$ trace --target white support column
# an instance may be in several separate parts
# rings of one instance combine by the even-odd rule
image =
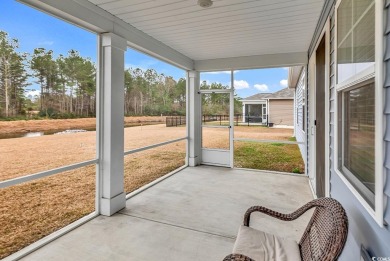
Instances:
[[[244,102],[242,106],[244,107],[242,109],[243,113],[242,122],[245,123],[246,121],[245,122],[246,108],[245,110],[246,106]]]
[[[229,158],[231,168],[234,168],[234,111],[235,107],[234,94],[234,70],[231,70],[231,87],[230,100],[229,98],[230,104],[230,117],[229,122],[230,126],[229,133],[229,137],[230,149],[229,147],[230,153],[230,160]]]
[[[99,212],[103,215],[110,216],[125,207],[124,178],[124,53],[127,47],[126,40],[112,33],[104,33],[99,38],[99,57],[98,114],[98,144],[99,168],[99,179],[100,183],[99,190]]]
[[[187,125],[189,137],[188,144],[188,160],[189,166],[195,166],[200,165],[201,161],[202,149],[202,136],[201,129],[202,131],[201,108],[201,95],[199,94],[200,78],[200,73],[197,71],[187,71],[187,76],[188,112],[188,120]]]

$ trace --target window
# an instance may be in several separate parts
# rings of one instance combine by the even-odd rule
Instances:
[[[339,168],[348,180],[369,204],[375,210],[375,85],[372,79],[368,83],[364,83],[350,90],[344,91],[339,93],[339,136],[342,142],[339,142]]]
[[[374,0],[342,0],[338,8],[337,23],[337,44],[338,48],[337,53],[337,63],[338,83],[342,83],[367,70],[374,67],[375,59],[375,9]]]
[[[376,164],[375,145],[376,129],[375,122],[377,105],[375,99],[376,94],[375,59],[375,0],[342,0],[338,2],[337,13],[337,84],[337,149],[338,171],[344,177],[346,182],[356,193],[367,208],[375,212],[376,195],[375,190],[377,184],[375,164]]]

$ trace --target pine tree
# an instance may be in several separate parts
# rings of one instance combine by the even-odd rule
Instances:
[[[17,39],[9,39],[8,34],[0,30],[0,108],[2,113],[7,117],[11,115],[19,114],[23,112],[24,88],[29,85],[27,81],[28,79],[28,75],[25,69],[25,63],[28,55],[16,52],[16,50],[19,46]]]
[[[34,76],[38,79],[37,83],[39,83],[41,88],[40,101],[40,108],[41,112],[47,116],[51,116],[49,111],[55,109],[59,109],[52,107],[57,107],[56,100],[57,93],[60,87],[58,76],[58,67],[56,62],[53,57],[53,51],[51,50],[46,51],[44,48],[36,48],[33,55],[30,63],[31,65],[31,69],[35,72]]]

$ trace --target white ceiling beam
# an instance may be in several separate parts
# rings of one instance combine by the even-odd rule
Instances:
[[[38,1],[34,0],[17,0],[23,3],[66,21],[96,33],[113,33],[126,39],[130,47],[186,70],[192,70],[194,66],[194,61],[188,57],[148,35],[100,8],[85,0],[69,0],[65,1],[51,0],[42,0]]]
[[[247,69],[273,68],[280,67],[285,67],[305,65],[308,63],[307,52],[300,52],[298,53],[292,53],[270,54],[250,56],[227,58],[214,59],[206,60],[199,60],[195,61],[195,71],[215,71]]]
[[[289,68],[288,77],[288,87],[291,88],[295,89],[297,86],[300,76],[301,72],[304,67],[302,66],[294,66]]]

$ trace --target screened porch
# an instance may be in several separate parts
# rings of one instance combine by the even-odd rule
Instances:
[[[136,192],[126,202],[126,207],[111,217],[99,216],[75,229],[25,257],[21,260],[173,260],[222,260],[226,255],[230,254],[245,212],[251,205],[262,205],[284,213],[290,213],[313,199],[307,177],[299,175],[291,175],[279,173],[225,168],[208,166],[190,167],[184,169],[141,192]],[[253,217],[251,227],[299,241],[310,218],[310,212],[293,222],[284,222],[259,214]]]
[[[25,4],[83,28],[96,34],[98,55],[96,85],[96,144],[90,157],[65,165],[36,171],[29,175],[1,181],[0,188],[6,188],[86,167],[94,173],[92,213],[9,256],[4,260],[55,260],[59,259],[82,260],[220,260],[232,251],[236,235],[246,209],[254,205],[262,205],[284,213],[292,212],[314,198],[307,176],[236,168],[234,164],[234,143],[247,141],[264,142],[244,137],[234,137],[234,71],[240,70],[300,66],[305,66],[308,62],[307,52],[314,44],[316,28],[325,21],[320,19],[327,6],[324,0],[275,0],[255,1],[215,0],[209,9],[201,7],[197,1],[192,1],[84,0],[61,1],[53,0],[19,0]],[[165,141],[154,135],[155,143],[146,144],[139,148],[126,148],[124,144],[124,103],[123,94],[125,61],[124,56],[127,48],[132,48],[184,70],[186,79],[186,125],[179,134]],[[125,187],[125,156],[167,145],[182,141],[184,161],[183,167],[129,194]],[[253,226],[298,241],[310,217],[308,213],[292,225],[255,215]],[[225,125],[219,122],[219,126],[208,126],[202,123],[202,98],[215,95],[225,96],[229,116]],[[200,76],[201,72],[222,72],[228,72],[230,89],[218,90],[201,90]],[[225,133],[227,144],[224,148],[207,148],[203,146],[205,128],[213,128]],[[266,121],[266,106],[260,109],[262,122]],[[299,144],[294,141],[285,140],[277,144]]]

